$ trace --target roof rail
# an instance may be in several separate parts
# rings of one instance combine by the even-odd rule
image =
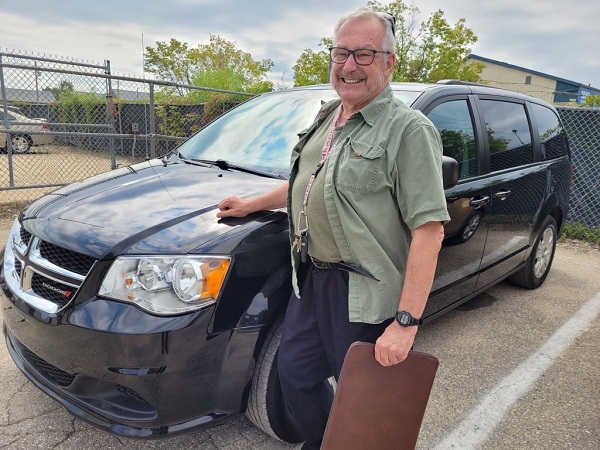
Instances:
[[[486,87],[492,89],[503,90],[507,90],[506,88],[502,88],[497,86],[493,86],[488,84],[474,82],[470,82],[458,80],[451,79],[447,79],[445,80],[440,80],[435,84],[453,85],[476,86],[482,87]]]
[[[470,85],[477,86],[494,87],[492,86],[481,83],[474,82],[470,82],[452,79],[447,79],[443,80],[440,80],[436,82],[436,84],[455,85]]]

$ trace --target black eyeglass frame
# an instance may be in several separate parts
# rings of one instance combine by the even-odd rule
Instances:
[[[344,47],[339,47],[333,46],[335,47],[329,47],[329,57],[331,62],[337,64],[345,64],[349,57],[352,55],[356,64],[362,66],[367,66],[371,65],[374,61],[375,55],[379,53],[384,54],[392,54],[388,51],[376,50],[365,48],[360,48],[353,50],[348,49]],[[356,57],[356,52],[360,51],[366,51],[371,53],[372,55],[371,61],[368,63],[359,63]],[[345,59],[342,61],[335,61],[333,58],[332,52],[337,49],[340,49],[348,52]]]

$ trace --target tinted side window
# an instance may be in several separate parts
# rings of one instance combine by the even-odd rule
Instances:
[[[483,113],[489,141],[491,172],[527,164],[533,162],[533,152],[529,124],[524,105],[517,103],[493,100],[481,100],[480,103]]]
[[[540,140],[542,147],[542,155],[545,160],[565,156],[567,153],[566,136],[563,128],[557,115],[552,109],[532,102],[532,106],[540,135]]]
[[[474,129],[469,107],[466,100],[453,100],[441,104],[435,107],[427,116],[437,128],[441,136],[443,145],[443,154],[457,160],[459,167],[459,179],[463,179],[477,175],[478,171],[477,149],[476,147]]]

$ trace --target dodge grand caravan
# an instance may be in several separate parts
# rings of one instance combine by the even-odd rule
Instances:
[[[268,93],[248,101],[214,121],[164,157],[116,170],[66,186],[31,203],[14,222],[4,254],[0,279],[5,340],[12,358],[28,379],[75,415],[115,434],[140,437],[166,435],[218,422],[245,411],[252,421],[271,435],[291,443],[300,440],[282,401],[278,385],[276,361],[282,318],[291,289],[287,213],[283,210],[258,212],[241,219],[217,220],[217,203],[227,195],[251,196],[276,187],[288,174],[290,153],[299,132],[309,125],[323,102],[337,95],[328,85]],[[451,216],[424,318],[430,321],[506,278],[528,289],[542,285],[551,267],[556,242],[568,211],[571,169],[567,138],[554,107],[538,99],[484,86],[447,82],[432,84],[393,84],[394,93],[405,103],[427,115],[439,131],[444,145],[447,205]]]

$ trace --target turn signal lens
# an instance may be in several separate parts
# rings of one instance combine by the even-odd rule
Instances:
[[[208,306],[216,302],[221,290],[230,265],[230,257],[207,255],[205,256],[176,256],[156,257],[152,256],[120,257],[115,260],[101,284],[99,295],[118,300],[132,302],[153,313],[165,315],[178,314]]]

